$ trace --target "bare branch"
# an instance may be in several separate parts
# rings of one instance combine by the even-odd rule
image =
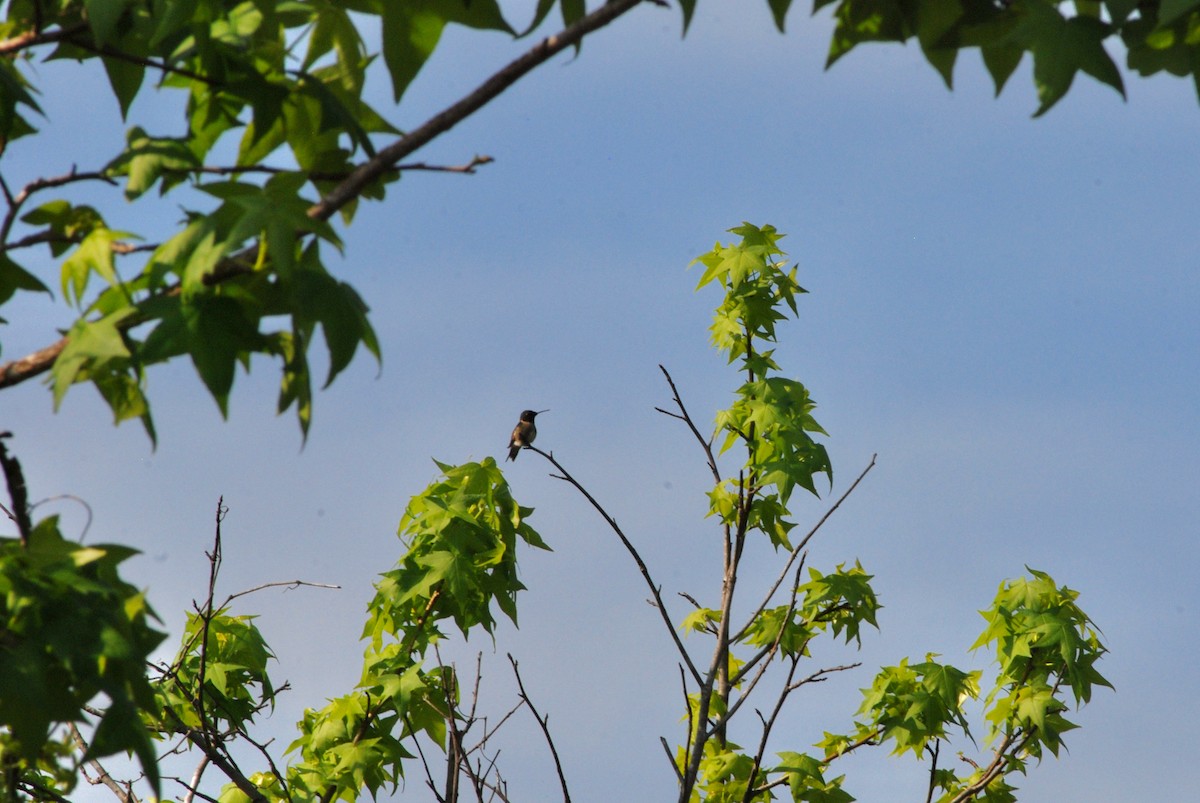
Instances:
[[[936,787],[936,777],[938,761],[940,749],[941,739],[935,739],[931,752],[931,763],[929,775],[929,782],[926,800],[926,803],[932,803],[933,797]]]
[[[677,779],[681,784],[683,781],[683,776],[678,767],[668,743],[665,737],[659,736],[660,742],[668,759],[670,765],[677,777]]]
[[[677,388],[671,376],[665,367],[660,363],[659,367],[671,388],[674,401],[680,410],[680,414],[672,413],[657,407],[655,409],[664,414],[681,420],[685,422],[704,451],[710,469],[714,477],[715,482],[719,484],[722,480],[712,448],[711,441],[704,439],[685,408]]]
[[[84,508],[87,518],[84,526],[79,536],[79,541],[82,542],[88,531],[93,521],[93,511],[90,505],[82,498],[72,494],[60,494],[40,500],[30,506],[31,510],[48,503],[65,500],[74,501]]]
[[[473,91],[398,140],[377,152],[376,156],[354,170],[348,178],[328,193],[308,211],[313,219],[327,220],[400,161],[477,111],[535,68],[564,50],[577,44],[586,35],[607,25],[639,4],[643,0],[614,0],[594,10],[560,32],[545,39],[487,79]]]
[[[210,762],[208,756],[204,755],[201,759],[196,768],[189,783],[185,785],[187,791],[181,803],[192,803],[199,786],[200,781],[204,771]]]
[[[702,678],[676,631],[661,595],[660,588],[655,584],[645,563],[636,549],[616,522],[598,502],[552,455],[531,444],[525,447],[537,453],[548,460],[561,474],[552,476],[573,485],[591,504],[604,519],[619,538],[636,563],[653,596],[661,617],[671,636],[679,653],[695,681],[701,685]]]
[[[511,664],[518,684],[519,696],[522,701],[530,710],[542,731],[551,752],[562,790],[564,803],[570,803],[570,794],[560,760],[548,727],[548,715],[544,716],[540,715],[526,692],[518,667],[518,663],[509,652],[507,656]]]
[[[133,795],[131,791],[126,791],[111,776],[98,760],[90,759],[84,763],[96,773],[96,780],[88,779],[91,784],[102,784],[106,787],[123,803],[139,803],[137,797]],[[68,731],[77,748],[86,755],[89,748],[75,724],[71,723],[68,727]]]
[[[279,587],[283,587],[289,591],[301,587],[309,587],[336,590],[342,590],[340,585],[298,580],[277,581],[266,583],[229,595],[219,608],[224,608],[235,599],[263,590]]]
[[[320,201],[308,209],[309,218],[327,220],[362,193],[368,186],[391,170],[400,169],[399,162],[480,109],[533,69],[564,50],[575,45],[586,35],[607,25],[645,0],[612,0],[577,21],[556,35],[548,37],[487,79],[468,95],[445,109],[408,134],[377,152],[376,156],[355,169]],[[49,370],[66,345],[66,337],[57,342],[17,360],[0,364],[0,389],[28,380]],[[211,285],[248,272],[258,249],[252,246],[224,259],[204,281]],[[145,321],[135,314],[117,325],[122,332]],[[430,166],[408,165],[408,169],[438,169]],[[166,296],[179,291],[178,286],[165,291]],[[0,233],[7,231],[0,225]],[[0,242],[7,239],[0,234]]]
[[[274,167],[265,165],[236,165],[232,166],[204,166],[189,168],[164,168],[163,172],[180,175],[204,174],[213,175],[233,175],[256,174],[275,175],[285,173],[295,173],[295,169]],[[493,157],[485,155],[475,155],[469,162],[459,165],[437,165],[424,162],[418,162],[395,165],[388,168],[386,172],[422,171],[427,172],[441,172],[463,174],[475,174],[478,167],[492,163]],[[352,171],[308,171],[303,173],[309,181],[342,181],[348,178]]]
[[[22,358],[0,364],[0,389],[31,379],[49,370],[67,344],[67,338],[63,337],[55,343],[31,353]]]

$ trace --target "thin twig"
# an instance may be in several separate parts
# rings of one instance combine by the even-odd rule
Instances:
[[[687,411],[672,377],[664,366],[660,364],[659,367],[666,379],[672,391],[674,401],[679,408],[681,414],[672,413],[655,406],[655,410],[685,422],[704,451],[706,456],[707,462],[717,484],[720,484],[722,480],[712,448],[712,440],[705,440],[694,423]]]
[[[679,783],[683,783],[683,776],[677,765],[673,754],[665,737],[660,736],[659,739],[672,769],[676,775]]]
[[[92,782],[105,785],[122,803],[138,803],[138,799],[130,793],[123,789],[111,776],[98,760],[92,759],[85,762],[97,774],[97,780]],[[77,748],[84,754],[88,752],[88,747],[76,725],[72,723],[68,725],[68,731]]]
[[[655,584],[647,566],[637,550],[612,517],[599,503],[552,455],[531,444],[525,447],[539,454],[552,464],[561,474],[551,476],[573,485],[589,502],[608,524],[618,537],[637,565],[639,570],[650,589],[661,617],[677,649],[693,678],[699,684],[703,683],[702,678],[676,631],[661,595],[660,587]]]
[[[926,803],[931,803],[936,787],[936,778],[941,739],[935,739],[931,752],[931,765],[929,775],[929,782],[926,800]]]
[[[518,663],[509,652],[507,656],[512,666],[518,685],[519,697],[530,710],[542,731],[551,752],[562,790],[564,803],[570,803],[570,795],[560,759],[548,727],[548,715],[544,716],[540,715],[526,691],[518,667]]]
[[[192,803],[204,771],[210,762],[208,755],[202,755],[201,759],[196,768],[189,783],[185,785],[187,791],[181,803]]]
[[[29,47],[60,41],[87,30],[88,24],[85,20],[55,31],[45,32],[37,30],[28,31],[0,42],[0,56],[8,55]]]
[[[336,590],[342,590],[340,585],[299,580],[277,581],[266,583],[229,595],[219,608],[226,608],[230,602],[236,599],[262,590],[279,587],[283,587],[287,590],[293,590],[300,587],[309,587]]]
[[[84,508],[87,516],[85,524],[79,536],[78,541],[82,543],[93,521],[93,511],[90,505],[82,498],[72,494],[60,494],[40,500],[30,506],[31,510],[35,509],[41,505],[52,502],[67,500],[76,502]]]

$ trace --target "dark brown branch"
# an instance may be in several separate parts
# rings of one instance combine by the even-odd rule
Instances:
[[[176,67],[165,62],[141,56],[130,54],[107,45],[98,46],[89,41],[73,38],[68,38],[69,44],[99,56],[110,58],[159,71],[165,74],[174,74],[214,87],[222,87],[222,82],[205,75],[184,68]]]
[[[644,0],[614,0],[596,9],[555,35],[548,37],[487,79],[468,95],[445,109],[411,132],[379,151],[376,156],[353,171],[349,177],[323,197],[307,214],[314,219],[327,220],[354,199],[392,167],[408,156],[480,109],[535,68],[559,53],[579,43],[584,36],[607,25],[639,4]]]
[[[655,584],[645,563],[637,550],[616,522],[600,504],[552,455],[531,444],[525,447],[543,456],[559,471],[560,475],[550,475],[572,485],[588,500],[618,537],[635,562],[640,572],[650,589],[660,615],[672,638],[679,653],[693,678],[698,684],[702,684],[703,680],[677,633],[663,600],[660,588]]]
[[[926,800],[926,803],[932,803],[934,793],[936,789],[936,778],[937,768],[940,750],[941,739],[935,739],[931,752],[931,765],[929,775],[929,782]]]
[[[0,243],[6,242],[22,205],[35,193],[42,190],[62,186],[70,183],[99,180],[112,185],[116,184],[115,179],[100,171],[95,171],[80,173],[73,167],[68,173],[59,176],[36,179],[27,184],[15,195],[10,192],[6,184],[2,184],[5,197],[9,207],[0,226]]]
[[[680,414],[672,413],[657,407],[655,409],[664,414],[681,420],[685,422],[704,451],[707,461],[716,483],[720,484],[722,480],[712,448],[711,440],[706,441],[699,431],[685,408],[673,379],[665,367],[660,363],[659,367],[669,384],[673,394],[673,399],[680,410]]]
[[[375,157],[352,171],[350,175],[307,211],[310,218],[326,221],[362,193],[370,184],[391,170],[397,169],[399,162],[487,104],[529,72],[562,51],[579,43],[585,35],[607,25],[644,0],[614,0],[582,18],[556,35],[548,37],[486,80],[470,94],[445,109],[408,134],[378,152]],[[28,380],[47,371],[66,345],[66,337],[59,341],[25,357],[0,365],[0,389]],[[205,281],[211,285],[248,271],[241,263],[254,258],[258,250],[252,247],[224,260]],[[118,326],[123,331],[143,322],[138,316],[130,316]]]
[[[530,710],[542,731],[551,753],[562,790],[564,803],[570,803],[570,795],[560,759],[548,727],[548,715],[544,716],[540,715],[526,691],[518,667],[518,663],[509,652],[507,656],[512,666],[518,686],[519,698]]]

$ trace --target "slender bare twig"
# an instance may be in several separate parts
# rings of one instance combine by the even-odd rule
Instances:
[[[659,739],[670,765],[676,776],[679,783],[683,783],[683,775],[677,766],[675,758],[665,737],[660,736]]]
[[[564,803],[570,803],[570,795],[560,759],[548,727],[548,715],[540,715],[526,691],[518,667],[518,663],[509,652],[507,656],[512,666],[518,686],[519,697],[530,710],[542,731],[549,748],[551,752],[562,790]]]
[[[91,784],[102,784],[106,787],[123,803],[139,803],[138,798],[121,787],[101,764],[98,760],[90,759],[84,763],[96,773],[96,780],[88,779]],[[76,725],[72,723],[68,725],[68,731],[77,748],[83,753],[87,753],[88,747]]]
[[[618,537],[637,565],[654,598],[655,605],[679,653],[693,678],[698,684],[702,682],[702,678],[676,631],[661,595],[661,588],[655,584],[647,566],[637,550],[613,518],[600,504],[551,454],[529,444],[525,447],[541,455],[551,463],[560,473],[552,476],[573,485],[589,502],[602,517]]]
[[[659,367],[666,379],[673,393],[673,399],[680,410],[680,414],[673,413],[658,407],[654,407],[658,411],[669,416],[683,421],[689,428],[705,453],[708,465],[714,477],[715,482],[719,484],[722,480],[712,448],[712,439],[707,440],[702,436],[686,409],[673,379],[665,367],[660,363]]]
[[[64,500],[74,501],[83,507],[87,517],[85,524],[81,531],[78,539],[81,544],[93,521],[93,512],[91,506],[82,498],[72,494],[60,494],[50,497],[48,497],[30,505],[31,511],[44,504]]]
[[[108,45],[99,46],[90,41],[74,37],[69,40],[70,44],[97,55],[159,71],[165,74],[175,74],[211,87],[222,87],[223,82],[206,75],[172,65],[166,62],[141,56],[130,54]]]
[[[941,739],[935,739],[931,751],[931,763],[929,775],[929,782],[926,800],[926,803],[931,803],[936,787],[936,775],[940,749]]]
[[[735,675],[732,681],[735,685],[740,683],[753,666],[761,662],[756,673],[744,690],[735,704],[730,707],[725,718],[729,719],[751,694],[769,666],[777,653],[784,634],[795,610],[798,594],[799,578],[807,552],[797,567],[796,576],[789,604],[789,608],[783,622],[771,644],[765,647],[742,666]],[[803,654],[803,646],[795,650],[795,655]]]
[[[181,175],[203,174],[214,175],[233,175],[256,174],[276,175],[283,173],[295,173],[295,169],[275,167],[264,165],[236,165],[232,166],[202,166],[190,168],[164,168],[163,172]],[[475,155],[469,162],[459,165],[441,165],[418,162],[401,164],[390,167],[387,172],[404,172],[408,171],[439,172],[462,174],[475,174],[478,167],[492,163],[493,157],[485,155]],[[351,175],[351,171],[309,171],[304,173],[307,179],[313,181],[343,181]]]
[[[280,770],[267,748],[274,739],[261,743],[250,736],[244,729],[239,727],[238,732],[239,737],[253,746],[264,756],[272,773],[279,783],[283,793],[283,799],[290,799],[290,792],[286,777]],[[287,682],[276,690],[276,694],[288,688]]]
[[[231,602],[237,598],[271,588],[283,587],[287,590],[293,590],[300,587],[307,587],[336,590],[341,590],[341,585],[307,581],[297,580],[269,582],[229,595],[218,608],[225,608]]]
[[[41,190],[57,187],[76,182],[96,180],[115,185],[117,181],[102,171],[79,172],[73,167],[68,173],[53,177],[36,179],[30,182],[14,195],[9,190],[6,183],[2,185],[8,208],[0,227],[0,250],[4,250],[2,244],[6,242],[22,206],[32,195]]]

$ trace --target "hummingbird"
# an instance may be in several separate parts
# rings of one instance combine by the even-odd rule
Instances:
[[[536,415],[550,411],[546,410],[539,411],[525,410],[520,414],[520,419],[513,431],[510,439],[508,459],[514,461],[522,448],[530,445],[535,440],[537,433],[535,422]]]

